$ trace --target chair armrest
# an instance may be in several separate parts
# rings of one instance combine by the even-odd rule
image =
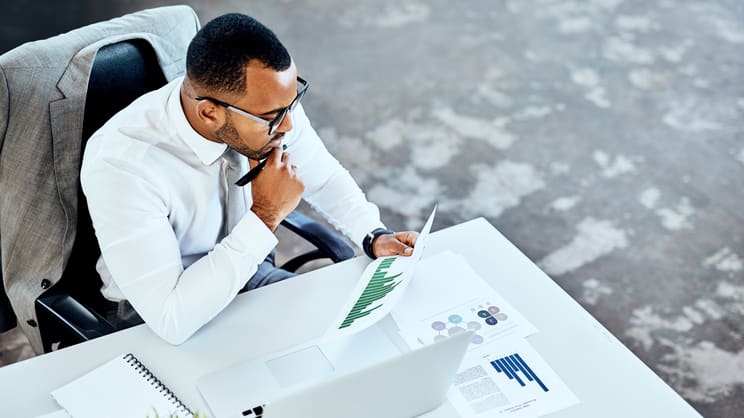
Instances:
[[[335,263],[352,258],[355,254],[353,249],[337,235],[326,227],[302,213],[298,211],[293,211],[282,221],[282,225],[306,240],[316,247],[324,256],[329,258]]]
[[[68,294],[60,292],[42,296],[36,300],[36,309],[40,327],[50,327],[55,330],[51,334],[57,336],[64,336],[77,340],[72,343],[90,340],[114,332],[115,328],[108,323],[102,316],[86,307]]]

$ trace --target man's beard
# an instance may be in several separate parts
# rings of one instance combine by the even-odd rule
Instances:
[[[228,116],[225,122],[215,133],[215,135],[219,141],[226,144],[241,154],[252,160],[259,161],[268,157],[274,149],[267,145],[258,150],[253,150],[241,144],[241,138],[238,132],[234,127],[230,116]],[[282,138],[285,133],[277,133],[268,142]]]

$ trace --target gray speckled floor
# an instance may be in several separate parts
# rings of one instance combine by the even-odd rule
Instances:
[[[203,22],[226,11],[249,12],[273,28],[290,49],[302,74],[314,84],[305,101],[305,108],[327,144],[380,206],[390,227],[416,229],[435,202],[441,205],[435,229],[482,215],[489,220],[706,417],[735,417],[744,406],[744,195],[744,4],[739,0],[595,0],[407,1],[377,0],[346,2],[337,0],[225,1],[209,5],[206,0],[192,3]],[[124,0],[111,3],[110,16],[163,2]]]

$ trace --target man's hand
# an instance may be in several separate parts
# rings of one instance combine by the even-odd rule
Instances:
[[[251,188],[253,203],[251,209],[266,225],[271,231],[275,231],[283,219],[297,207],[304,191],[304,184],[297,175],[288,153],[277,147],[272,151],[264,168],[251,183]],[[258,165],[257,161],[249,160],[251,169]]]
[[[377,236],[372,243],[372,251],[375,257],[379,257],[399,255],[409,256],[413,254],[413,249],[420,233],[413,231],[405,231],[392,234],[386,234]]]

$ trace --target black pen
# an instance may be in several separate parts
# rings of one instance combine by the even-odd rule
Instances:
[[[268,157],[267,157],[260,161],[258,165],[252,169],[242,177],[236,181],[235,185],[242,187],[254,180],[264,167],[268,161]],[[286,150],[287,147],[286,144],[282,144],[282,150]]]

